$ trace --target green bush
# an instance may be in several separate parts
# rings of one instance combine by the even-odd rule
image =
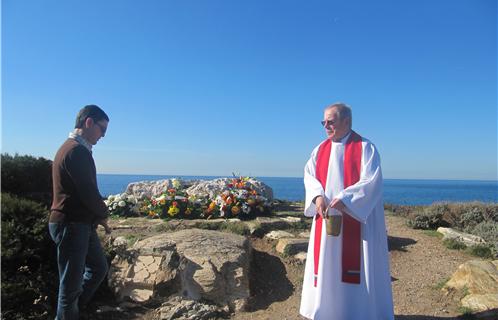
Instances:
[[[440,205],[435,205],[424,208],[422,211],[413,212],[409,217],[409,220],[407,221],[407,225],[415,229],[436,229],[440,226],[444,225],[443,218],[442,220],[445,209],[445,207]]]
[[[460,217],[458,227],[459,227],[465,231],[468,232],[467,230],[472,230],[475,226],[484,221],[484,216],[482,210],[482,208],[477,207],[473,207],[475,208],[472,208],[468,211],[464,212]]]
[[[27,155],[23,156],[17,155],[11,156],[8,154],[1,154],[1,184],[2,192],[10,193],[25,198],[41,202],[48,206],[51,200],[52,187],[51,176],[52,161],[46,159],[41,157],[37,158]]]
[[[1,281],[2,319],[39,319],[52,312],[55,302],[58,280],[57,269],[55,261],[55,247],[49,236],[47,224],[48,212],[44,205],[36,202],[8,194],[2,192],[1,211]]]
[[[498,255],[498,222],[490,221],[483,221],[474,227],[470,229],[466,229],[466,232],[476,235],[484,239],[489,245],[495,256]]]
[[[467,248],[467,246],[463,243],[453,238],[451,238],[443,240],[443,244],[449,249],[458,250],[462,250]]]
[[[498,222],[498,204],[475,202],[470,202],[468,203],[452,203],[448,205],[449,211],[445,214],[444,219],[449,225],[462,231],[471,228],[484,221]]]
[[[491,245],[485,244],[479,244],[477,245],[471,246],[467,248],[467,252],[472,255],[486,259],[489,259],[494,257],[493,247]]]

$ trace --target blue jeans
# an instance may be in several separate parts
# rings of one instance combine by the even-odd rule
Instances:
[[[95,229],[91,224],[81,223],[49,223],[49,230],[51,237],[56,244],[59,276],[60,281],[58,298],[57,315],[56,320],[75,320],[79,319],[79,306],[85,306],[88,302],[106,276],[108,269],[108,265]]]

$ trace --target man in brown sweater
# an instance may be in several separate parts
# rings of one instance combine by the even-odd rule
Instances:
[[[79,319],[79,309],[85,307],[96,290],[107,274],[108,265],[96,232],[97,225],[102,225],[108,234],[110,230],[107,224],[108,210],[99,192],[96,177],[96,169],[92,154],[92,146],[96,144],[100,138],[104,137],[108,126],[109,118],[102,109],[94,105],[88,105],[81,109],[77,116],[74,131],[70,133],[68,138],[59,149],[55,157],[52,170],[53,184],[53,200],[49,222],[49,229],[51,237],[56,244],[59,275],[60,280],[56,320]]]

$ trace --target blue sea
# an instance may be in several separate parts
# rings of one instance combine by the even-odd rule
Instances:
[[[436,202],[448,201],[451,202],[463,202],[478,201],[490,203],[498,203],[498,181],[448,180],[420,180],[398,179],[384,179],[384,203],[404,205],[427,205]],[[199,179],[210,179],[221,178],[218,176],[181,176],[159,175],[132,175],[110,174],[98,174],[98,183],[101,194],[105,196],[124,192],[128,184],[132,182],[178,178],[186,180]],[[302,178],[282,177],[255,177],[259,180],[270,186],[273,190],[274,194],[274,198],[283,200],[296,201],[300,201],[304,200],[304,187]]]

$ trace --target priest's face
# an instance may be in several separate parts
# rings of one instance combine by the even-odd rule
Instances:
[[[341,139],[347,134],[348,134],[351,129],[351,124],[350,118],[341,119],[338,112],[336,108],[333,108],[325,110],[323,124],[325,129],[328,136],[332,141],[337,142]]]

